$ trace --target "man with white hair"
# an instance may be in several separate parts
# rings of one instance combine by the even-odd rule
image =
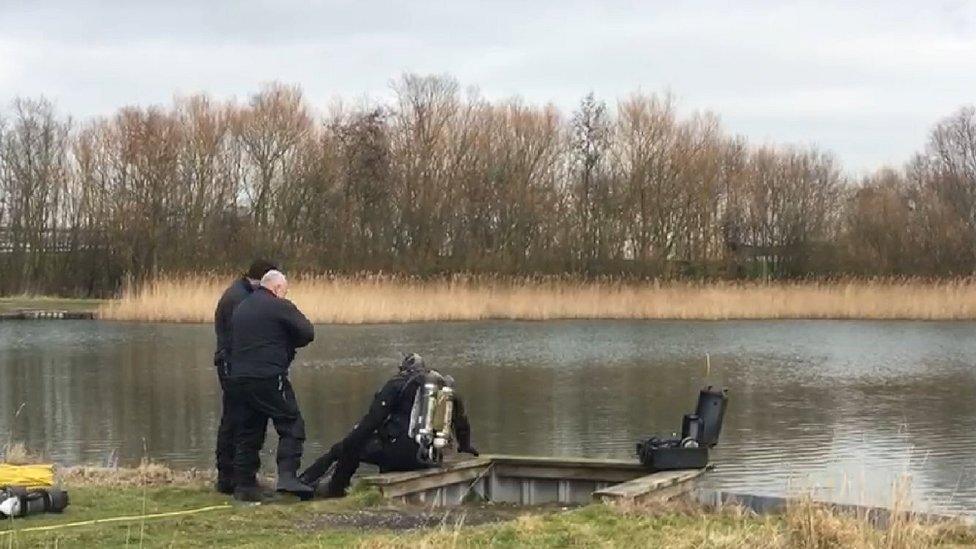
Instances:
[[[286,296],[288,289],[287,278],[279,270],[270,270],[262,278],[259,287],[237,307],[232,316],[231,370],[226,385],[232,405],[232,412],[237,430],[234,464],[234,498],[245,501],[260,501],[262,497],[256,478],[260,463],[259,453],[263,445],[267,421],[272,420],[279,437],[277,456],[278,475],[277,490],[303,496],[311,494],[312,489],[297,480],[305,434],[305,427],[294,392],[288,378],[288,370],[298,348],[308,345],[314,338],[314,328],[310,322]]]

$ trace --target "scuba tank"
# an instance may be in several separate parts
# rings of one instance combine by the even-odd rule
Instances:
[[[441,463],[443,456],[443,450],[454,443],[453,422],[454,400],[454,380],[448,376],[443,376],[432,369],[424,374],[416,393],[411,411],[410,424],[407,435],[419,445],[417,459],[425,464],[434,465]]]
[[[696,414],[686,414],[683,418],[682,424],[681,447],[696,447],[700,445],[703,431],[703,423],[700,417]]]
[[[68,492],[58,489],[29,489],[18,486],[0,487],[0,517],[8,518],[23,517],[43,513],[61,513],[69,504]]]

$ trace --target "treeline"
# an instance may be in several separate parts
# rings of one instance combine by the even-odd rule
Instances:
[[[968,107],[935,127],[926,149],[900,170],[883,170],[863,181],[849,181],[832,155],[813,148],[750,146],[741,138],[725,133],[712,113],[678,117],[672,97],[637,93],[611,106],[588,95],[572,114],[513,100],[491,102],[461,90],[452,78],[406,75],[395,83],[395,101],[377,106],[335,105],[324,114],[314,111],[297,87],[269,84],[245,103],[217,102],[203,95],[177,99],[171,107],[125,107],[111,117],[76,123],[43,99],[18,99],[0,115],[0,293],[45,292],[84,295],[111,295],[126,281],[138,282],[161,274],[238,270],[255,255],[273,255],[290,271],[387,272],[427,276],[454,272],[639,277],[792,277],[838,275],[955,275],[972,272],[976,263],[976,112]]]

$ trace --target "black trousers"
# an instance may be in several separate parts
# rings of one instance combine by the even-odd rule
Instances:
[[[236,430],[231,410],[232,404],[227,391],[226,384],[227,378],[226,363],[222,363],[216,366],[221,390],[222,410],[217,434],[216,447],[216,464],[219,480],[232,480],[234,475],[235,437]]]
[[[231,420],[236,430],[236,440],[234,458],[234,482],[240,486],[252,486],[256,484],[256,474],[260,467],[260,451],[263,446],[268,419],[272,421],[279,437],[277,452],[278,475],[296,474],[300,464],[305,436],[305,425],[292,386],[285,376],[270,378],[229,378],[226,383],[226,394],[230,400]]]
[[[387,437],[374,432],[365,435],[355,429],[348,436],[332,447],[301,475],[304,482],[314,484],[324,476],[333,462],[338,461],[327,487],[327,492],[334,495],[342,495],[348,487],[354,474],[362,462],[370,463],[378,466],[381,472],[418,470],[431,467],[417,459],[418,445],[405,436],[394,438]]]

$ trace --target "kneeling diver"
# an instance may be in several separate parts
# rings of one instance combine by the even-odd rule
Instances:
[[[425,367],[422,356],[414,353],[406,356],[400,366],[398,374],[391,379],[376,393],[367,413],[345,438],[334,445],[299,477],[302,483],[316,487],[334,462],[338,462],[325,490],[325,497],[343,497],[360,462],[372,463],[380,468],[380,472],[418,470],[439,465],[443,446],[450,444],[453,432],[456,437],[458,451],[478,456],[478,452],[470,443],[470,426],[461,401],[453,392],[453,380]],[[443,402],[444,395],[448,395],[446,407],[436,407],[435,402]],[[436,422],[431,428],[431,417]]]

